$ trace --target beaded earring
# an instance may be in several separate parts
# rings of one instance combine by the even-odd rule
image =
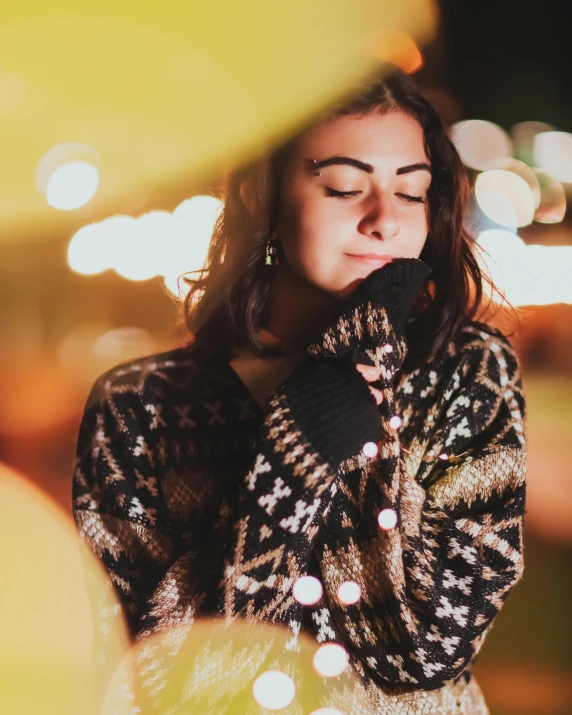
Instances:
[[[279,263],[277,252],[277,247],[275,243],[276,239],[272,238],[266,243],[265,261],[265,265],[270,266],[277,266]]]

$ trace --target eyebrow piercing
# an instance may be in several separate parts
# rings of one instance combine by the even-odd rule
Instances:
[[[317,160],[315,159],[311,159],[312,162],[315,166],[317,164]],[[315,176],[320,176],[323,174],[320,172],[316,172]]]

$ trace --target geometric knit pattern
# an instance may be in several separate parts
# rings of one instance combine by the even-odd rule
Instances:
[[[320,641],[342,644],[363,687],[363,700],[335,704],[346,713],[484,713],[488,712],[470,668],[495,617],[522,574],[526,447],[524,432],[525,407],[518,360],[507,338],[472,325],[464,328],[442,356],[397,379],[407,348],[384,317],[369,306],[331,327],[308,351],[313,357],[332,356],[361,341],[369,326],[376,325],[376,348],[364,350],[381,371],[384,399],[378,408],[385,436],[374,459],[357,453],[335,470],[323,460],[294,420],[285,391],[279,385],[262,410],[224,357],[200,366],[186,347],[121,364],[100,376],[90,393],[80,427],[73,481],[73,511],[80,535],[106,566],[134,640],[172,626],[191,625],[200,616],[220,616],[231,622],[237,618],[280,624],[291,630],[293,650],[301,630]],[[319,577],[325,589],[320,603],[302,607],[291,592],[296,579],[308,573]],[[336,595],[340,584],[351,580],[360,585],[361,599],[353,605],[342,605]],[[377,514],[388,507],[397,513],[397,526],[387,532],[378,527]],[[100,616],[100,656],[114,614]],[[403,424],[391,427],[393,415],[399,415]]]

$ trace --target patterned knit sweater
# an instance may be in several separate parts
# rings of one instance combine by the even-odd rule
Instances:
[[[74,518],[83,538],[104,564],[118,594],[133,637],[138,641],[159,630],[183,624],[191,628],[200,616],[224,616],[229,623],[238,617],[285,626],[295,641],[302,630],[320,642],[341,643],[363,689],[363,697],[336,703],[343,713],[487,713],[470,668],[498,611],[523,572],[522,534],[525,494],[524,400],[518,362],[509,341],[497,331],[489,335],[477,323],[463,329],[441,357],[395,380],[407,347],[384,311],[369,304],[331,325],[308,350],[310,357],[335,357],[375,325],[377,347],[364,351],[386,376],[379,413],[384,437],[374,458],[357,452],[333,468],[301,430],[284,384],[275,389],[262,410],[224,356],[201,365],[186,346],[119,365],[100,377],[90,393],[80,427],[73,483]],[[304,606],[293,597],[293,583],[308,573],[320,578],[325,592],[314,606]],[[347,580],[359,584],[362,598],[351,606],[340,603],[338,588]],[[398,525],[382,530],[377,519],[382,509],[394,510]],[[101,614],[102,639],[108,628]]]

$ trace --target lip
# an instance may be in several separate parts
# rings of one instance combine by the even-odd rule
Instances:
[[[376,264],[387,263],[392,261],[394,257],[389,255],[367,254],[346,254],[347,256],[366,263],[372,264]]]

